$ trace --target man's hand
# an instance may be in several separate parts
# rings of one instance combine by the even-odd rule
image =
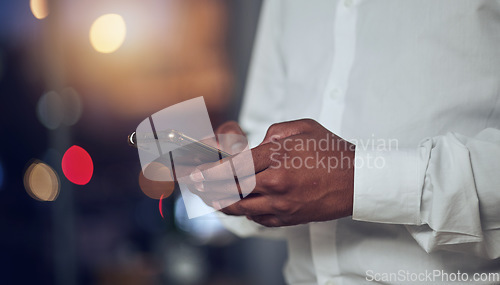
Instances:
[[[351,215],[353,202],[354,158],[354,146],[329,131],[313,120],[307,119],[276,124],[270,127],[263,142],[251,151],[254,163],[250,165],[243,159],[233,158],[234,167],[243,172],[247,171],[248,178],[239,179],[240,186],[250,182],[254,174],[256,181],[255,190],[241,201],[229,190],[234,183],[233,171],[228,171],[226,164],[218,162],[201,165],[190,176],[194,187],[189,188],[202,197],[208,204],[221,209],[221,211],[229,215],[244,216],[260,224],[271,227],[284,226],[337,219]],[[231,122],[223,125],[217,130],[216,134],[243,134],[237,123]],[[239,141],[219,141],[220,146],[224,149],[244,148]]]

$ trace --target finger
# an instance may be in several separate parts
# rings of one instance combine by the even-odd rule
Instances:
[[[229,121],[227,122],[226,122],[220,126],[219,126],[215,132],[217,134],[239,134],[244,135],[244,133],[237,122],[235,121]]]
[[[277,227],[282,226],[284,225],[281,220],[277,216],[269,214],[264,214],[266,215],[261,215],[247,216],[249,219],[257,223],[267,227]]]
[[[247,139],[244,135],[240,134],[218,134],[217,137],[219,143],[220,149],[232,155],[237,154],[243,151],[248,148],[248,143]]]
[[[266,186],[274,174],[272,172],[264,171],[259,173],[255,176],[245,177],[239,180],[237,185],[234,180],[212,181],[199,182],[187,185],[188,189],[194,194],[198,196],[208,205],[218,209],[223,208],[242,199],[240,195],[241,193],[243,196],[243,200],[252,198],[256,196],[266,195],[270,190]]]
[[[185,184],[187,185],[196,183],[197,182],[190,180],[189,175],[196,169],[197,165],[190,165],[180,164],[174,163],[175,167],[175,174],[177,181],[181,184]]]
[[[240,200],[240,196],[239,195],[227,196],[214,197],[213,195],[207,196],[203,193],[202,193],[195,194],[200,197],[206,205],[207,205],[214,208],[215,210],[219,210],[226,206],[230,205]]]
[[[219,202],[223,200],[229,199],[234,201],[234,197],[240,198],[240,191],[244,198],[244,199],[259,195],[268,194],[266,193],[270,190],[263,185],[269,180],[269,176],[273,176],[270,174],[266,171],[258,173],[255,177],[255,181],[253,181],[253,177],[248,177],[244,178],[239,181],[239,190],[234,185],[234,181],[227,180],[223,181],[203,182],[199,182],[187,185],[188,189],[194,194],[200,197],[207,205],[212,206],[214,202]]]
[[[271,204],[270,197],[265,195],[259,195],[243,199],[237,202],[228,205],[223,202],[226,202],[221,200],[220,206],[227,205],[220,210],[227,215],[241,216],[245,216],[264,215],[272,213],[272,209]]]
[[[224,193],[208,193],[200,191],[197,184],[204,184],[202,183],[194,183],[196,184],[185,185],[190,192],[201,198],[204,203],[209,206],[214,208],[214,204],[217,211],[221,208],[219,201],[225,201],[226,205],[239,201],[241,199],[239,194],[236,189],[234,192]]]
[[[188,178],[194,182],[214,181],[221,180],[227,180],[234,179],[233,166],[232,161],[231,163],[231,158],[227,158],[216,162],[203,164],[197,167],[189,174]]]
[[[259,146],[251,150],[245,151],[239,154],[222,160],[218,162],[204,164],[196,168],[190,175],[190,179],[196,182],[220,180],[225,180],[234,177],[233,168],[234,168],[238,177],[251,176],[268,168],[271,162],[271,158],[270,158],[272,146],[268,144]]]
[[[270,142],[288,137],[310,131],[316,125],[318,125],[318,123],[311,119],[303,119],[299,120],[291,121],[286,122],[278,123],[271,125],[268,130],[264,139],[261,144],[265,144]]]
[[[213,201],[222,200],[226,198],[235,196],[240,197],[240,190],[243,197],[253,194],[259,193],[264,193],[265,188],[257,188],[253,177],[246,177],[239,180],[234,179],[215,181],[194,182],[189,184],[185,184],[192,193],[201,197],[202,196],[207,200]]]
[[[240,197],[238,196],[230,196],[232,197],[227,197],[223,199],[220,199],[212,201],[211,202],[207,200],[209,206],[210,206],[216,210],[221,210],[228,206],[229,206],[240,201]]]
[[[234,179],[214,181],[207,181],[194,183],[194,187],[197,191],[202,192],[208,195],[212,194],[217,195],[231,195],[234,193],[239,194],[238,186],[246,197],[249,193],[255,193],[262,194],[266,193],[265,188],[257,187],[256,181],[260,181],[261,172],[255,176],[249,176],[238,179],[238,184],[236,184],[236,180]]]
[[[240,197],[239,191],[237,186],[234,180],[232,181],[227,180],[223,181],[213,182],[209,186],[209,182],[199,182],[192,185],[193,188],[195,188],[195,194],[201,196],[205,197],[205,199],[214,201],[226,199],[224,198],[229,197],[235,196]]]

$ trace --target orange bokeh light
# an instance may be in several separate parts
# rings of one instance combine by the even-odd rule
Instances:
[[[173,192],[175,188],[175,184],[173,181],[170,169],[164,165],[158,162],[152,162],[141,171],[139,175],[139,185],[144,194],[153,199],[162,199],[170,196]]]

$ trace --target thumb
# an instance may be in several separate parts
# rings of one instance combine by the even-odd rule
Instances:
[[[230,121],[223,124],[216,130],[217,140],[220,148],[224,151],[229,153],[233,155],[240,152],[244,150],[248,147],[248,142],[246,136],[236,121]]]
[[[228,121],[219,126],[215,132],[215,134],[237,134],[244,135],[244,133],[237,122],[235,121]]]

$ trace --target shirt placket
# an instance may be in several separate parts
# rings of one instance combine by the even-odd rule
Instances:
[[[333,25],[334,48],[330,72],[324,93],[320,115],[320,123],[335,134],[342,136],[342,119],[345,106],[345,98],[348,88],[349,76],[353,63],[355,54],[356,36],[357,6],[360,0],[340,0],[337,5]],[[334,221],[322,223],[314,223],[310,224],[311,243],[312,255],[317,277],[318,277],[318,284],[323,285],[341,284],[340,275],[341,275],[338,258],[336,244],[336,231],[337,223]]]

